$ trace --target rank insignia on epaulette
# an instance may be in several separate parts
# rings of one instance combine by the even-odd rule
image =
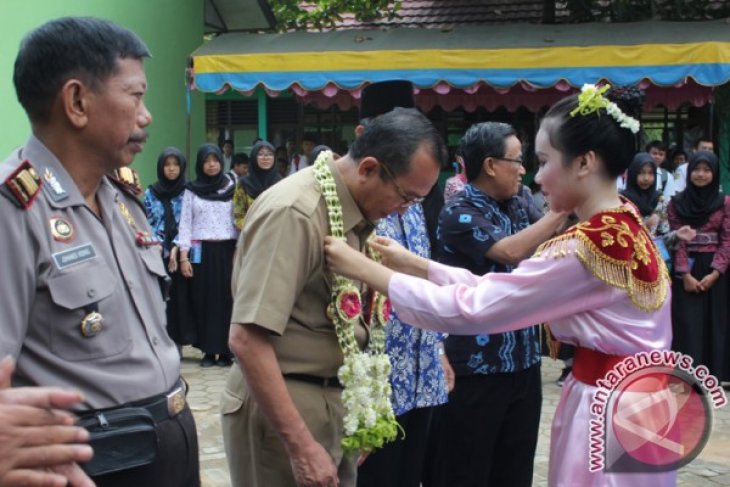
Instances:
[[[128,167],[123,167],[115,170],[113,176],[114,178],[136,196],[142,194],[143,192],[139,175],[135,170]]]
[[[38,174],[29,161],[25,160],[19,166],[5,181],[3,185],[3,193],[7,196],[18,206],[25,209],[29,208],[37,196],[42,185],[42,181]]]

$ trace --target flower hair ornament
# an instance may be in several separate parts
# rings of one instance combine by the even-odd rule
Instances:
[[[609,100],[604,94],[611,88],[608,84],[598,87],[593,84],[584,84],[578,97],[578,106],[569,113],[572,118],[577,115],[586,116],[595,113],[600,114],[600,109],[605,109],[608,114],[623,128],[629,129],[632,133],[637,134],[640,129],[640,125],[639,121],[623,112],[616,103]]]

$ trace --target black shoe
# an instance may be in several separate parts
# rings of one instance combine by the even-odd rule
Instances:
[[[217,366],[223,367],[227,367],[231,366],[233,362],[230,354],[219,354],[219,357],[216,363]]]
[[[562,387],[563,384],[567,378],[567,376],[571,373],[572,369],[572,367],[567,367],[563,368],[560,376],[557,381],[557,385]]]
[[[207,368],[210,367],[214,366],[216,363],[215,355],[213,354],[205,354],[200,363],[201,367]]]

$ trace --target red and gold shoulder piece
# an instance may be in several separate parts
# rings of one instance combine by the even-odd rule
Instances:
[[[139,175],[136,170],[128,167],[123,167],[118,169],[117,169],[110,175],[110,179],[119,187],[126,192],[131,194],[136,197],[140,196],[143,192]]]
[[[30,208],[38,195],[43,184],[40,177],[35,169],[28,160],[24,160],[5,180],[0,187],[0,192],[18,207],[24,209]]]
[[[574,253],[593,276],[611,286],[626,290],[632,303],[638,308],[645,311],[655,311],[662,306],[667,297],[669,279],[666,266],[640,217],[632,207],[626,206],[600,212],[587,221],[578,224],[572,227],[563,234],[545,243],[538,248],[536,255],[556,257]]]

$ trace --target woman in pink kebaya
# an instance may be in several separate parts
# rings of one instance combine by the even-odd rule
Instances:
[[[345,243],[327,237],[325,248],[331,271],[361,281],[388,295],[401,318],[412,325],[452,334],[498,333],[528,327],[537,322],[548,322],[553,336],[562,342],[577,346],[573,371],[564,384],[552,427],[549,486],[586,486],[670,486],[676,484],[676,469],[682,459],[668,454],[648,441],[625,443],[631,432],[618,432],[613,416],[606,421],[605,447],[602,453],[606,468],[592,472],[590,466],[590,422],[596,411],[591,409],[599,380],[622,360],[637,353],[669,349],[671,343],[670,288],[666,268],[635,208],[618,196],[614,180],[627,169],[634,153],[638,122],[628,114],[630,106],[626,99],[612,101],[603,89],[588,84],[580,95],[558,101],[546,114],[536,138],[536,151],[541,165],[536,178],[550,201],[552,211],[575,212],[581,222],[543,245],[511,274],[496,273],[479,276],[413,255],[388,239],[377,239],[372,245],[382,256],[383,266],[351,250]],[[658,428],[656,414],[642,429]],[[633,471],[617,473],[617,468],[628,463]],[[643,391],[633,392],[639,400]]]

